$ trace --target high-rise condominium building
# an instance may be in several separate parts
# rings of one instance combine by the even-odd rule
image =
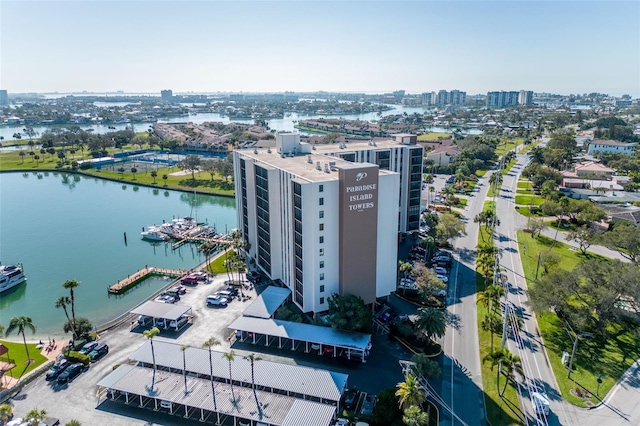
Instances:
[[[162,101],[168,102],[172,102],[173,98],[173,94],[172,90],[162,90],[161,93],[161,97]]]
[[[466,92],[457,90],[448,91],[444,90],[441,90],[437,92],[428,92],[422,94],[422,105],[434,105],[438,106],[455,105],[464,105],[466,101]]]
[[[333,293],[359,295],[367,303],[373,303],[376,297],[386,296],[396,288],[397,250],[398,233],[416,229],[419,224],[420,192],[422,181],[422,147],[416,144],[416,135],[395,135],[393,140],[386,141],[314,146],[300,141],[299,134],[277,134],[275,149],[247,149],[234,151],[236,202],[239,228],[249,245],[250,262],[273,279],[292,289],[293,301],[305,312],[320,312],[328,309],[328,299]]]
[[[519,93],[518,100],[518,104],[528,106],[533,105],[533,91],[529,91],[521,90]]]
[[[487,93],[487,108],[501,108],[518,105],[519,92],[515,91],[493,91]]]
[[[7,106],[9,105],[9,101],[8,94],[7,90],[0,90],[0,106]]]

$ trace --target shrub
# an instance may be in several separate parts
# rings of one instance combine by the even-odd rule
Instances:
[[[65,356],[70,362],[75,363],[81,363],[85,365],[89,365],[90,363],[90,359],[88,355],[85,355],[79,352],[70,350],[70,351],[65,352]]]

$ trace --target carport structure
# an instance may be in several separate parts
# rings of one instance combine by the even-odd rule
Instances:
[[[313,351],[318,350],[318,355],[330,354],[334,357],[341,355],[349,359],[353,356],[360,357],[364,364],[371,347],[371,335],[362,333],[341,330],[308,324],[272,319],[257,318],[242,316],[232,323],[229,328],[238,332],[241,342],[251,338],[251,343],[258,344],[264,336],[266,346],[270,346],[270,337],[277,341],[277,348],[282,348],[290,341],[292,351],[296,351],[300,343],[305,343],[304,352],[310,352],[310,344]]]
[[[291,294],[291,290],[287,288],[283,288],[274,286],[268,286],[263,292],[259,294],[255,300],[243,311],[243,315],[245,316],[261,318],[271,318],[275,312],[287,299]]]
[[[157,320],[162,319],[168,325],[163,328],[168,329],[169,322],[177,320],[182,316],[192,311],[192,307],[191,306],[176,304],[164,303],[152,301],[147,301],[130,311],[131,314],[138,315],[144,315],[153,319],[153,326],[156,326]]]
[[[165,371],[155,371],[151,368],[123,364],[98,383],[99,404],[105,399],[120,400],[126,404],[156,410],[166,410],[171,414],[182,415],[186,418],[194,417],[204,422],[214,414],[213,423],[217,420],[216,412],[220,414],[220,421],[224,422],[228,417],[233,418],[233,425],[242,424],[282,426],[299,426],[302,422],[309,426],[330,426],[335,416],[336,407],[280,394],[217,382],[212,391],[211,380]],[[213,396],[215,391],[215,407]]]

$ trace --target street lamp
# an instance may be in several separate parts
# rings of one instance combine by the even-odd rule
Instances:
[[[569,363],[568,376],[566,377],[570,378],[572,369],[573,361],[577,347],[578,341],[580,337],[585,337],[592,338],[594,337],[592,333],[587,332],[583,332],[581,333],[576,335],[573,339],[573,347],[572,352]]]

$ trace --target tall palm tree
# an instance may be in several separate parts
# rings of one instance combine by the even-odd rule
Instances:
[[[5,403],[0,405],[0,420],[2,423],[2,425],[5,425],[9,418],[13,417],[13,406]]]
[[[396,385],[398,389],[395,394],[399,399],[399,405],[403,410],[413,406],[419,406],[425,398],[425,395],[416,377],[411,374],[406,374],[404,382],[400,382]]]
[[[66,280],[62,285],[63,288],[68,289],[70,293],[71,307],[71,321],[74,339],[77,339],[78,337],[75,330],[76,330],[75,304],[75,298],[74,289],[79,286],[79,282],[75,280]]]
[[[183,372],[185,391],[185,395],[188,394],[187,383],[187,379],[186,358],[186,350],[190,347],[187,345],[182,345],[181,348],[182,355],[183,361]]]
[[[56,308],[62,308],[64,312],[68,322],[70,325],[72,330],[73,336],[76,336],[77,333],[76,333],[74,325],[70,319],[67,308],[67,305],[71,303],[70,298],[66,296],[61,296],[56,300],[55,305]]]
[[[262,358],[253,353],[243,357],[243,359],[250,361],[251,370],[251,374],[252,388],[254,396],[259,413],[260,417],[262,414],[262,410],[257,398],[257,395],[255,387],[255,362],[262,360]]]
[[[416,330],[420,332],[420,334],[425,336],[429,339],[436,337],[440,338],[444,335],[446,327],[446,318],[444,312],[438,309],[432,308],[419,308],[417,312],[418,317],[415,323]]]
[[[234,361],[235,357],[235,351],[231,350],[227,353],[223,353],[223,357],[228,360],[229,368],[229,376],[232,395],[232,399],[235,404],[235,400],[236,401],[233,387],[232,378],[232,362]]]
[[[508,349],[503,349],[504,356],[501,362],[501,367],[502,372],[507,378],[504,387],[500,393],[500,396],[503,396],[506,390],[509,380],[514,380],[514,372],[517,372],[521,375],[523,375],[523,368],[520,356],[512,354]]]
[[[490,361],[491,363],[491,369],[493,372],[494,366],[498,366],[496,378],[496,389],[500,389],[499,381],[501,372],[501,363],[505,358],[505,354],[503,350],[493,350],[488,353],[483,359],[483,363]]]
[[[151,390],[153,391],[155,384],[155,375],[157,367],[156,364],[154,348],[153,343],[153,338],[158,335],[161,331],[156,327],[144,331],[143,334],[150,342],[151,348],[153,367],[153,374],[152,379]]]
[[[502,322],[501,317],[495,312],[489,311],[484,317],[481,323],[483,330],[490,331],[490,346],[492,352],[494,348],[494,335],[496,331]]]
[[[5,335],[8,336],[16,329],[18,334],[22,334],[24,344],[27,357],[27,365],[33,360],[30,357],[26,340],[25,329],[28,329],[35,333],[36,327],[33,323],[31,318],[26,316],[20,316],[11,318],[10,323],[6,330]]]
[[[487,286],[486,290],[478,293],[476,303],[481,303],[490,311],[498,310],[500,298],[505,294],[505,292],[502,286],[495,284]]]
[[[210,373],[210,377],[212,393],[213,397],[214,411],[216,411],[217,417],[217,424],[220,424],[220,414],[217,409],[216,395],[215,390],[213,376],[213,369],[212,354],[211,347],[219,345],[222,343],[214,337],[211,337],[203,343],[203,347],[207,348],[209,353]]]
[[[26,420],[29,426],[36,426],[40,425],[42,421],[46,418],[47,413],[45,409],[39,410],[37,408],[33,408],[35,409],[30,410],[25,417],[24,420]]]

